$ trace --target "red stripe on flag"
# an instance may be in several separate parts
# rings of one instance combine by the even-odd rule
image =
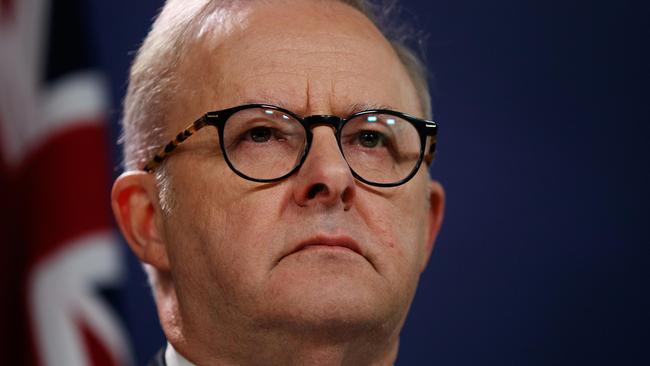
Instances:
[[[88,233],[109,228],[112,223],[110,214],[109,193],[109,163],[107,133],[103,123],[80,123],[80,127],[72,128],[57,136],[53,136],[29,156],[22,168],[20,193],[17,199],[26,212],[25,221],[31,230],[24,234],[30,249],[30,261],[32,266],[56,250],[70,240]]]

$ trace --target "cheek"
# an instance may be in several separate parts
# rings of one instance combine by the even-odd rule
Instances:
[[[416,267],[415,263],[417,262],[421,255],[424,240],[422,227],[423,221],[419,218],[420,214],[415,214],[413,211],[420,209],[413,206],[408,207],[392,207],[393,214],[382,220],[376,220],[373,230],[379,234],[377,237],[385,248],[387,252],[396,263],[401,265],[405,271]]]
[[[386,273],[385,277],[401,283],[408,282],[416,282],[419,275],[425,249],[427,208],[426,203],[423,199],[424,195],[413,194],[413,192],[404,192],[410,194],[397,195],[379,205],[375,204],[372,208],[367,210],[368,215],[364,215],[373,240],[378,246],[379,251],[377,259],[378,271]],[[377,215],[376,212],[382,212],[382,215]]]
[[[214,268],[220,268],[221,266],[213,262],[227,259],[228,253],[223,250],[223,234],[213,228],[218,227],[224,227],[226,215],[215,215],[216,212],[207,205],[197,205],[188,197],[184,197],[184,202],[177,204],[165,219],[166,241],[170,257],[170,262],[175,284],[179,291],[186,287],[186,283],[190,283],[192,287],[196,287],[203,283],[212,282],[212,278],[219,278],[213,272]],[[179,283],[178,279],[182,279],[185,283]]]
[[[167,221],[172,235],[168,241],[171,245],[177,245],[173,249],[172,270],[182,271],[177,278],[186,278],[191,281],[193,287],[200,287],[202,292],[211,296],[226,297],[241,297],[243,292],[255,292],[263,281],[265,272],[270,265],[275,232],[273,223],[277,221],[277,196],[267,191],[246,191],[247,184],[231,184],[229,180],[224,179],[209,185],[197,183],[180,193],[180,188],[176,194],[184,200],[178,203]],[[206,192],[200,196],[194,195],[189,192]]]

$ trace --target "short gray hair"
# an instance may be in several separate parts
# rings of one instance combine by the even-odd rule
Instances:
[[[168,0],[165,4],[139,50],[131,67],[122,120],[122,136],[119,141],[123,145],[124,165],[125,170],[140,169],[155,153],[157,148],[163,143],[168,101],[174,94],[179,85],[176,73],[182,58],[208,18],[213,14],[223,10],[238,0]],[[432,115],[426,68],[417,53],[407,45],[407,40],[418,34],[406,25],[395,26],[390,23],[398,9],[396,1],[377,3],[367,0],[336,0],[358,9],[374,23],[389,41],[406,69],[416,89],[423,114],[428,119]]]

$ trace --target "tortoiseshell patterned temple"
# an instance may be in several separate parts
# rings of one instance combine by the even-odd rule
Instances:
[[[177,136],[161,149],[145,166],[143,170],[147,172],[151,172],[157,168],[165,159],[169,155],[184,141],[195,133],[200,129],[206,125],[206,116],[204,115],[186,128],[184,130],[177,134]]]

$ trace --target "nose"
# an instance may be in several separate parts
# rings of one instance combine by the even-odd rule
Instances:
[[[356,193],[356,185],[349,167],[339,149],[333,129],[329,126],[317,126],[312,129],[313,137],[311,146],[306,159],[294,178],[294,199],[299,206],[307,206],[322,205],[328,207],[342,206],[344,210],[348,210],[351,206]]]

